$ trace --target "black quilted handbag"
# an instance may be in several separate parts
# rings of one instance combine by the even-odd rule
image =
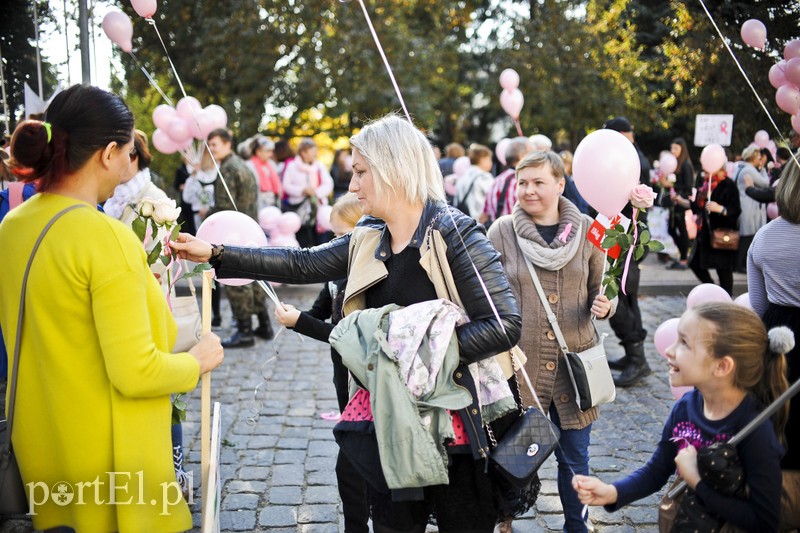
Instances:
[[[560,432],[556,426],[536,408],[530,406],[508,430],[492,452],[491,458],[495,471],[515,487],[522,488],[528,486],[543,463],[554,451],[558,443]]]
[[[554,451],[560,437],[560,430],[538,409],[530,407],[524,412],[520,406],[520,416],[505,433],[492,451],[491,458],[494,470],[516,488],[527,488],[544,462]],[[522,364],[516,359],[512,350],[510,354],[513,368],[521,373],[534,398],[541,407],[538,397]],[[521,398],[519,387],[519,380],[515,378],[517,389],[517,398]]]

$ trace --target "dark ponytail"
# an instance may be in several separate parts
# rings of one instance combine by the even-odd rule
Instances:
[[[81,169],[95,153],[113,141],[121,145],[130,142],[134,124],[132,113],[118,96],[93,86],[75,85],[57,95],[46,110],[43,121],[27,120],[19,124],[11,139],[11,169],[23,181],[29,182],[39,180],[38,191],[47,191],[62,181],[65,176]]]

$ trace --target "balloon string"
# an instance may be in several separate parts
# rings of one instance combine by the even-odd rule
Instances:
[[[413,122],[407,108],[402,95],[395,78],[391,67],[385,54],[373,25],[371,19],[363,1],[364,0],[359,0],[362,9],[367,23],[373,38],[375,42],[393,86],[408,121],[413,124]]]
[[[754,87],[745,71],[713,18],[703,0],[699,0],[700,4],[730,55],[756,98],[759,104],[767,116],[773,127],[783,142],[788,146],[791,144],[786,140],[778,126],[763,102],[757,91]],[[800,166],[800,163],[791,149],[790,154],[797,165]]]
[[[516,127],[518,134],[520,137],[524,136],[523,132],[522,131],[520,122],[518,118],[514,118],[514,123]]]
[[[633,242],[628,252],[623,272],[621,283],[621,289],[623,294],[627,295],[626,286],[627,277],[629,272],[631,258],[635,252],[635,248],[638,237],[638,228],[637,217],[639,210],[638,208],[634,208],[632,220],[632,223],[634,227],[634,237]]]
[[[152,87],[156,89],[156,90],[165,101],[168,105],[173,106],[172,100],[165,94],[157,83],[154,79],[145,68],[138,60],[133,51],[128,54],[130,54],[136,64],[141,70],[150,83]]]
[[[145,18],[146,21],[152,25],[163,48],[166,56],[174,74],[177,82],[184,97],[187,97],[187,94],[180,78],[168,52],[165,44],[158,30],[155,20],[151,17],[149,18]]]

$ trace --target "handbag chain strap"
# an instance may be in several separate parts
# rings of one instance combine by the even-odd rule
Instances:
[[[3,446],[1,455],[4,461],[10,456],[11,443],[11,439],[14,417],[18,373],[21,350],[21,343],[26,296],[27,282],[34,257],[47,233],[56,221],[68,212],[78,208],[89,207],[84,204],[77,204],[66,208],[57,213],[47,224],[42,231],[34,245],[25,270],[22,282],[19,311],[16,332],[16,338],[14,350],[14,359],[9,391],[9,410],[7,414],[7,439]]]

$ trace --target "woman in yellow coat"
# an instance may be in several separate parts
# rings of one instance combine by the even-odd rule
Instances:
[[[26,489],[34,527],[39,530],[67,526],[79,532],[165,532],[191,529],[191,515],[177,485],[172,463],[170,393],[189,391],[196,386],[199,376],[222,363],[222,349],[217,336],[207,335],[187,353],[170,354],[177,330],[156,279],[150,272],[142,246],[130,228],[95,209],[97,204],[105,201],[128,170],[133,142],[133,116],[119,97],[90,86],[74,86],[56,96],[46,112],[46,122],[26,121],[19,125],[12,138],[12,166],[24,181],[38,180],[38,194],[10,213],[0,225],[0,249],[4,250],[2,282],[0,286],[0,319],[12,367],[23,274],[37,236],[56,213],[74,204],[86,205],[59,218],[44,238],[30,270],[22,332],[12,442]]]

